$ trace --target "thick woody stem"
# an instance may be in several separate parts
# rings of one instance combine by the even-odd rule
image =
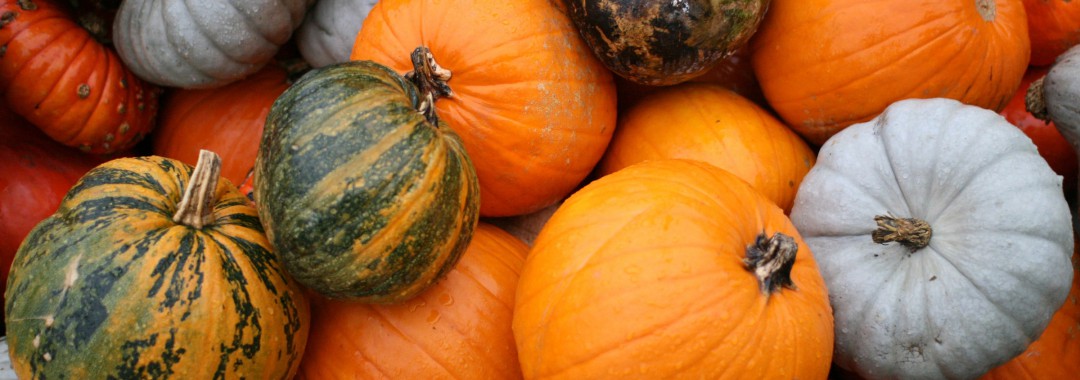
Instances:
[[[417,108],[433,124],[437,124],[437,117],[434,110],[435,101],[443,97],[452,97],[453,93],[447,83],[452,75],[451,71],[438,65],[429,48],[422,46],[415,49],[411,55],[411,59],[414,69],[405,75],[420,91],[421,101]]]
[[[178,209],[172,218],[175,222],[199,229],[213,222],[213,208],[218,181],[220,177],[221,159],[216,153],[206,150],[201,150],[195,167],[189,179],[187,187],[178,205]]]
[[[783,287],[794,290],[795,286],[791,279],[791,273],[795,260],[798,248],[794,238],[779,232],[770,237],[763,232],[756,237],[755,242],[746,247],[746,257],[742,260],[747,269],[757,277],[761,291],[767,296],[778,291]]]
[[[914,218],[897,218],[890,215],[880,215],[873,217],[876,223],[878,228],[872,232],[872,239],[875,243],[884,244],[891,242],[897,242],[906,247],[913,252],[925,247],[929,244],[932,234],[931,226],[926,222],[922,220]]]

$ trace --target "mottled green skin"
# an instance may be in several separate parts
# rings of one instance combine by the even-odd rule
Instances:
[[[288,269],[298,281],[325,296],[388,304],[413,297],[443,276],[455,264],[471,238],[478,216],[479,190],[475,172],[458,137],[442,123],[432,124],[417,109],[420,97],[414,85],[386,67],[367,61],[355,61],[318,68],[308,73],[277,98],[268,116],[255,167],[255,201],[268,236]]]
[[[34,228],[18,250],[7,285],[5,312],[9,347],[14,369],[22,379],[249,378],[290,378],[298,367],[306,342],[310,321],[309,305],[300,286],[286,274],[266,240],[253,208],[226,180],[217,186],[218,201],[213,205],[215,221],[200,230],[171,221],[192,168],[182,162],[158,157],[114,159],[90,171],[71,189],[57,211]]]
[[[615,73],[633,82],[649,85],[670,85],[685,81],[705,73],[719,61],[745,45],[756,31],[768,8],[769,0],[570,0],[566,2],[571,17],[584,39],[601,61]]]

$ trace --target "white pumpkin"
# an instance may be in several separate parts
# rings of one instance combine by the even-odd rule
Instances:
[[[296,44],[301,56],[314,68],[348,61],[357,36],[364,20],[378,0],[319,0],[309,11],[304,21],[297,31]]]
[[[123,62],[140,78],[164,86],[184,88],[214,88],[236,81],[256,72],[272,59],[280,47],[289,40],[293,32],[301,23],[308,8],[315,0],[124,0],[117,11],[113,25],[113,37],[114,45]]]
[[[1042,91],[1039,101],[1040,110],[1031,110],[1035,113],[1043,113],[1051,120],[1062,135],[1079,154],[1080,152],[1080,45],[1077,45],[1058,56],[1056,60],[1038,86],[1033,85],[1029,91]],[[1034,94],[1029,94],[1029,102]]]
[[[910,99],[894,103],[875,119],[848,127],[827,141],[820,150],[818,160],[801,184],[790,217],[815,255],[830,292],[836,327],[835,364],[868,379],[895,379],[974,378],[1019,354],[1043,332],[1053,313],[1062,305],[1071,285],[1073,240],[1070,211],[1062,190],[1061,177],[1055,174],[1026,136],[997,113],[948,99]],[[906,223],[908,218],[922,222]]]

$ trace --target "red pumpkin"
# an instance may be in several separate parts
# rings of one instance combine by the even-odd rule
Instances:
[[[298,375],[300,379],[356,378],[419,379],[513,379],[522,377],[510,325],[516,285],[528,248],[523,242],[493,225],[479,223],[469,246],[455,267],[442,280],[414,298],[396,305],[377,305],[339,300],[319,299],[314,302],[312,328]]]
[[[420,61],[433,60],[445,75],[430,82],[434,85],[449,87],[448,96],[438,96],[434,103],[438,116],[460,136],[476,170],[481,189],[480,213],[484,216],[506,216],[526,214],[553,204],[567,195],[588,175],[603,153],[615,128],[616,106],[615,88],[611,73],[585,44],[568,16],[549,0],[475,0],[444,2],[401,0],[380,0],[365,18],[350,59],[376,61],[403,74],[415,70],[412,55],[419,46],[430,49],[430,57],[419,56]]]
[[[0,220],[0,303],[14,256],[20,245],[32,228],[47,217],[55,212],[60,202],[71,187],[88,171],[100,162],[99,158],[87,155],[53,141],[36,128],[4,107],[0,107],[3,111],[0,121],[0,174]]]
[[[274,100],[290,86],[286,70],[279,65],[269,64],[251,76],[214,89],[178,89],[163,100],[161,113],[160,124],[152,137],[152,150],[154,154],[175,159],[194,165],[201,149],[213,151],[222,157],[221,175],[235,184],[241,184],[254,164],[266,117]]]
[[[1077,155],[1069,143],[1060,133],[1053,122],[1045,121],[1034,116],[1027,110],[1025,103],[1025,97],[1032,81],[1044,77],[1049,67],[1030,67],[1023,79],[1019,88],[1001,113],[1007,120],[1022,130],[1036,145],[1040,154],[1050,165],[1055,172],[1064,177],[1063,187],[1067,195],[1076,191],[1078,167]]]
[[[158,105],[158,88],[139,79],[126,69],[116,52],[98,42],[84,29],[75,22],[75,18],[59,0],[1,0],[0,8],[0,46],[5,47],[0,57],[0,91],[7,99],[8,106],[56,141],[92,153],[111,153],[128,149],[141,140],[152,128]]]
[[[1080,42],[1080,1],[1070,0],[1023,0],[1028,20],[1031,53],[1030,64],[1040,66],[1051,65],[1058,56],[1074,45]]]

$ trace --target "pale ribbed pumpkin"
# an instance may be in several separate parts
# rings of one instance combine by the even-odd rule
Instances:
[[[781,209],[733,174],[703,162],[671,159],[643,162],[595,180],[570,196],[546,222],[528,256],[518,284],[513,326],[524,376],[528,379],[723,378],[825,378],[829,370],[833,341],[832,313],[823,280],[810,251]]]
[[[254,210],[228,181],[219,181],[217,156],[206,151],[195,170],[180,161],[155,156],[115,159],[90,170],[68,193],[56,213],[37,225],[20,247],[11,270],[6,296],[5,317],[13,369],[24,379],[68,378],[89,379],[177,378],[190,379],[233,378],[288,379],[295,373],[307,341],[310,319],[308,300],[302,289],[284,271],[266,239]]]
[[[372,305],[338,300],[320,299],[313,303],[313,328],[297,378],[315,380],[336,378],[393,379],[514,379],[522,377],[510,324],[515,290],[528,247],[510,234],[490,224],[480,223],[468,248],[456,266],[442,280],[414,298],[397,305]]]
[[[393,303],[413,297],[449,271],[467,246],[478,219],[479,191],[473,167],[459,139],[431,107],[429,94],[385,66],[369,61],[353,61],[314,68],[277,98],[268,115],[254,169],[254,199],[270,241],[278,251],[286,268],[298,281],[325,296],[371,302]]]
[[[785,125],[759,106],[737,94],[716,84],[685,83],[658,90],[648,95],[622,114],[611,143],[599,165],[599,175],[608,174],[632,164],[647,160],[667,158],[679,158],[701,160],[717,166],[739,176],[786,211],[790,210],[800,183],[815,161],[814,153],[803,139]]]
[[[445,2],[401,0],[380,0],[366,17],[350,58],[378,62],[402,73],[413,71],[430,76],[414,64],[417,60],[433,60],[440,68],[440,76],[430,81],[446,88],[436,96],[435,107],[441,117],[461,138],[475,165],[481,188],[481,214],[485,216],[506,216],[526,214],[555,203],[574,190],[598,162],[615,128],[616,106],[615,88],[611,73],[597,59],[583,41],[570,20],[553,2],[546,0],[472,0]],[[431,56],[412,57],[419,47],[424,47]]]

